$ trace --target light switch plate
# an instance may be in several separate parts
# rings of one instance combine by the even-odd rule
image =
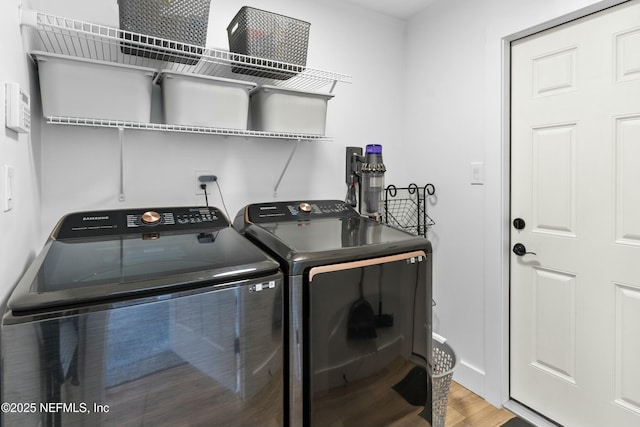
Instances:
[[[4,212],[11,210],[14,206],[14,174],[15,174],[13,166],[5,165],[4,168]]]
[[[470,181],[471,185],[484,185],[484,162],[470,162]]]

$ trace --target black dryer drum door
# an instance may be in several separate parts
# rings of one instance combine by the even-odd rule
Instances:
[[[421,251],[407,253],[365,260],[315,267],[309,271],[305,302],[308,322],[305,326],[306,340],[304,367],[308,381],[304,388],[305,426],[346,425],[387,426],[400,419],[412,419],[410,425],[427,426],[432,404],[428,392],[428,377],[431,331],[427,276],[428,265],[426,253]]]

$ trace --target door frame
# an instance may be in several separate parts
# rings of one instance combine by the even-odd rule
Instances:
[[[502,247],[499,266],[497,270],[492,259],[487,259],[485,283],[500,282],[499,299],[486,298],[485,313],[497,313],[500,317],[500,329],[497,335],[495,329],[496,323],[486,322],[485,339],[485,356],[487,361],[495,359],[496,351],[491,351],[492,346],[499,348],[499,360],[493,367],[498,371],[493,378],[487,378],[492,384],[487,389],[499,390],[499,396],[492,396],[489,401],[499,400],[502,405],[516,414],[539,426],[555,426],[544,417],[511,399],[510,394],[510,260],[511,250],[510,246],[511,228],[510,219],[511,189],[510,185],[511,171],[510,147],[511,143],[511,128],[510,124],[511,112],[511,42],[529,36],[624,3],[630,0],[603,0],[590,5],[503,37],[501,41],[501,80],[500,167],[500,217],[499,240]],[[486,224],[486,233],[495,232],[495,227]],[[486,212],[495,215],[496,211]]]

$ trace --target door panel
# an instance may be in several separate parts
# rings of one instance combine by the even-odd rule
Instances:
[[[634,28],[616,35],[616,74],[618,82],[636,79],[640,79],[640,28]]]
[[[640,316],[640,288],[616,283],[616,304],[617,308],[616,327],[616,375],[615,400],[617,404],[636,412],[640,413],[640,382],[634,380],[640,377],[640,365],[636,356],[640,353]]]
[[[511,216],[525,219],[526,227],[521,230],[512,229],[511,246],[521,242],[529,253],[511,258],[511,397],[565,426],[640,426],[640,283],[640,108],[640,0],[634,0],[512,43],[511,184]]]
[[[575,346],[576,342],[575,331],[575,299],[576,277],[571,274],[534,267],[535,277],[534,287],[535,291],[533,301],[535,309],[534,320],[534,366],[569,382],[575,383]]]
[[[575,144],[576,124],[572,123],[533,129],[533,177],[533,204],[536,208],[533,214],[536,227],[535,232],[540,232],[575,237],[576,184],[575,179]]]
[[[638,168],[638,159],[640,159],[640,115],[616,119],[616,138],[615,142],[616,158],[615,170],[616,186],[615,190],[616,204],[616,243],[640,246],[640,244],[640,204],[640,194],[637,189],[640,182],[640,168]]]
[[[577,47],[569,47],[556,52],[551,52],[543,54],[533,60],[534,73],[533,78],[534,97],[551,96],[576,90],[576,75],[575,66]]]

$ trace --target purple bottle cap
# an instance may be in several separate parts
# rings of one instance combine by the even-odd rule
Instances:
[[[368,144],[370,145],[366,145],[366,149],[365,153],[368,154],[382,154],[382,146],[378,144]]]

